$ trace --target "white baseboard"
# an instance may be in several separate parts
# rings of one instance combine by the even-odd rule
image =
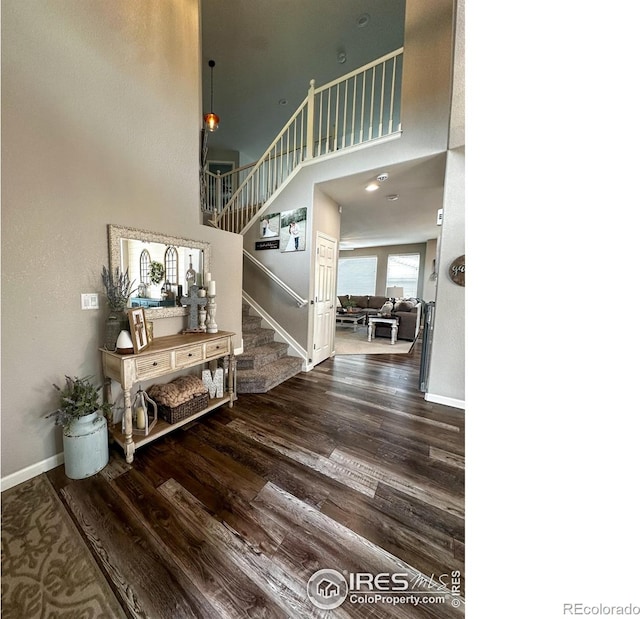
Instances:
[[[61,453],[34,464],[14,473],[0,479],[0,491],[4,491],[52,469],[64,463],[64,455]]]
[[[425,400],[427,401],[444,405],[461,409],[466,409],[466,404],[464,400],[457,399],[430,393],[425,393]]]

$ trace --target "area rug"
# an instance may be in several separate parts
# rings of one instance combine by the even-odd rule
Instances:
[[[347,327],[336,327],[335,348],[336,355],[386,354],[404,354],[409,353],[413,345],[412,341],[399,340],[392,346],[390,338],[376,337],[370,342],[367,341],[367,331],[366,327],[358,327],[355,333],[351,326]]]
[[[126,617],[110,587],[46,476],[40,475],[2,493],[2,619],[62,618],[87,619],[109,619]]]

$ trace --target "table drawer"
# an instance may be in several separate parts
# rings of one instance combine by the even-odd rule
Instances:
[[[145,378],[158,376],[171,370],[171,352],[165,352],[139,358],[135,360],[136,376],[138,380]]]
[[[203,349],[202,345],[198,345],[192,347],[176,350],[176,367],[186,367],[194,364],[203,362],[204,359],[203,354]]]
[[[225,355],[229,354],[230,350],[229,343],[229,339],[220,340],[213,342],[208,342],[206,345],[206,358],[214,358]]]

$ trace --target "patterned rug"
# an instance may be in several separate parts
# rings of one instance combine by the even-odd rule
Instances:
[[[40,475],[2,493],[2,619],[62,618],[87,619],[99,619],[126,618],[106,580],[46,476]]]

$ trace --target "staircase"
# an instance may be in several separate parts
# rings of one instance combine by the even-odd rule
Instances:
[[[201,159],[201,207],[208,225],[230,232],[244,235],[273,202],[299,169],[312,160],[357,148],[367,144],[401,134],[400,106],[403,48],[399,48],[319,88],[311,81],[307,96],[258,161],[223,174],[215,174],[205,168],[207,157],[206,137],[203,132]],[[261,327],[262,317],[250,315],[250,305],[243,304],[242,327],[245,352],[237,357],[237,393],[264,393],[300,372],[305,358],[288,356],[288,344],[274,342],[275,330]],[[248,250],[243,249],[245,263],[252,262],[272,284],[279,286],[302,309],[310,302],[303,298]]]
[[[287,355],[288,344],[274,341],[275,330],[261,327],[262,317],[250,315],[250,305],[243,303],[242,318],[242,327],[244,347],[245,352],[237,357],[237,369],[236,373],[237,393],[264,393],[302,371],[302,358]]]

